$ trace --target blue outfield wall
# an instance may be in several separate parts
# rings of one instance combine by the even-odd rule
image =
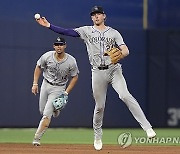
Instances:
[[[35,96],[31,93],[31,89],[33,77],[33,72],[38,58],[45,52],[52,49],[53,40],[59,35],[47,29],[42,27],[36,23],[10,22],[5,22],[0,24],[0,32],[2,38],[0,42],[0,73],[1,71],[0,90],[1,94],[0,97],[1,101],[0,110],[0,127],[36,127],[41,117],[38,110],[38,96],[40,95]],[[65,109],[61,113],[59,118],[52,120],[51,127],[92,127],[92,119],[94,107],[94,102],[91,87],[91,70],[85,46],[82,40],[77,38],[65,37],[68,43],[67,52],[76,57],[80,71],[79,80],[75,88],[69,96],[69,102]],[[146,50],[145,43],[146,33],[141,30],[120,30],[130,50],[130,56],[122,61],[123,67],[123,72],[128,84],[128,87],[130,91],[136,98],[139,102],[144,110],[146,112]],[[106,105],[104,121],[104,127],[139,127],[139,124],[134,119],[129,111],[122,101],[119,100],[118,96],[113,89],[109,86]],[[4,31],[2,27],[6,27],[9,31]]]
[[[147,56],[148,66],[147,65],[148,71],[147,77],[148,84],[147,91],[148,95],[147,100],[147,110],[150,121],[153,121],[154,126],[161,127],[165,126],[168,127],[180,127],[180,102],[179,104],[180,96],[180,81],[179,83],[180,75],[180,31],[178,30],[149,30],[147,38],[148,46],[148,52]]]
[[[74,0],[76,1],[68,0],[45,0],[47,1],[41,0],[32,0],[28,1],[20,0],[12,1],[14,0],[0,0],[0,19],[2,23],[4,19],[5,20],[16,21],[30,21],[35,13],[39,13],[43,16],[47,17],[47,19],[53,23],[57,23],[62,25],[65,24],[69,25],[70,27],[76,25],[76,26],[81,25],[87,24],[88,25],[92,23],[89,13],[92,7],[96,5],[99,5],[103,7],[107,16],[107,21],[106,21],[108,25],[118,26],[122,28],[135,29],[143,29],[143,4],[144,0],[92,0],[88,1],[82,0]],[[179,29],[180,25],[180,0],[148,0],[148,28],[164,28],[168,29],[169,28],[173,29],[174,28]]]

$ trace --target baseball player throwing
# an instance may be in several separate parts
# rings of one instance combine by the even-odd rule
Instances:
[[[40,144],[40,140],[43,135],[47,129],[50,123],[52,115],[54,116],[52,117],[56,117],[60,114],[60,109],[55,108],[58,106],[64,107],[68,100],[68,95],[75,85],[78,79],[78,74],[79,72],[77,64],[75,58],[70,55],[67,53],[65,53],[66,43],[64,38],[62,38],[58,37],[53,46],[55,50],[56,51],[49,51],[42,55],[38,61],[34,71],[34,77],[32,89],[32,93],[36,95],[38,92],[38,81],[41,74],[41,72],[43,72],[43,76],[44,78],[41,86],[39,102],[39,108],[41,115],[42,113],[42,118],[40,122],[34,137],[33,144],[34,145],[39,146]],[[61,100],[61,104],[56,105],[58,104],[53,105],[53,102],[58,103],[58,101],[57,100]],[[60,97],[58,96],[63,96],[62,98],[56,100],[56,98]],[[70,78],[72,79],[68,82],[69,77]],[[67,87],[66,88],[67,83],[69,83]]]
[[[40,25],[47,27],[57,33],[69,36],[75,37],[79,37],[84,40],[86,45],[90,63],[92,66],[92,88],[93,94],[95,101],[95,106],[93,118],[94,140],[94,147],[97,151],[102,149],[102,127],[104,111],[105,107],[106,95],[108,84],[110,83],[119,96],[119,97],[127,106],[134,117],[139,123],[142,128],[146,131],[148,137],[151,138],[156,136],[156,134],[152,128],[151,124],[149,122],[146,118],[141,108],[136,99],[132,96],[128,90],[125,79],[122,73],[122,66],[117,62],[127,56],[128,56],[129,52],[128,48],[124,42],[122,37],[120,33],[116,30],[110,27],[105,25],[106,15],[102,7],[98,6],[94,6],[90,13],[91,18],[93,22],[93,26],[85,26],[73,29],[67,29],[50,24],[47,20],[43,17],[35,21],[37,21]]]

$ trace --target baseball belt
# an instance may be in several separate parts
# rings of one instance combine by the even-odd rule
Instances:
[[[102,65],[97,68],[100,70],[105,70],[109,68],[109,65]]]
[[[54,83],[53,83],[49,81],[46,79],[44,80],[51,85],[56,86],[64,86],[66,84]]]

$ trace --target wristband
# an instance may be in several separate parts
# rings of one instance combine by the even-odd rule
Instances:
[[[68,95],[68,92],[64,91],[64,94],[67,95]]]

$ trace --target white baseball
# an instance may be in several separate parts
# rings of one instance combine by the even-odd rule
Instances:
[[[34,15],[35,19],[40,19],[40,13],[39,15],[38,13]]]

